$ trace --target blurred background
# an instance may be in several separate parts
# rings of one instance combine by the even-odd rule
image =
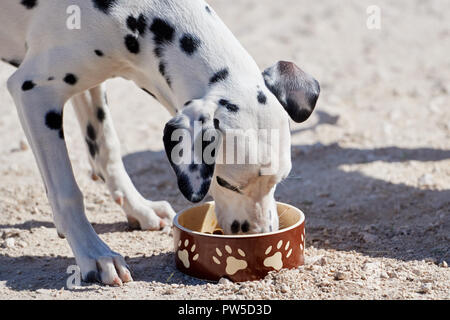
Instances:
[[[292,124],[293,169],[291,175],[277,190],[277,199],[301,207],[307,215],[307,240],[309,257],[327,257],[328,261],[311,275],[283,273],[286,279],[303,282],[302,292],[290,291],[291,297],[338,297],[413,298],[422,297],[419,289],[429,280],[433,285],[428,298],[449,298],[449,272],[441,267],[450,257],[450,4],[448,0],[401,0],[397,1],[335,0],[310,1],[304,0],[241,0],[237,1],[211,0],[210,4],[254,58],[262,70],[280,60],[293,61],[320,82],[322,91],[315,113],[305,124]],[[0,233],[17,232],[17,239],[26,245],[0,251],[0,287],[0,294],[18,291],[28,295],[27,287],[42,288],[38,279],[30,278],[24,283],[19,276],[5,277],[6,265],[23,265],[22,256],[57,256],[46,267],[35,261],[29,268],[46,268],[50,283],[49,294],[61,287],[65,269],[71,254],[66,243],[57,239],[45,193],[32,153],[27,147],[14,105],[6,89],[6,81],[15,69],[0,63]],[[177,211],[190,205],[177,189],[175,178],[163,152],[162,131],[170,117],[167,111],[132,83],[121,79],[108,81],[110,107],[120,139],[126,167],[137,187],[150,200],[169,200]],[[164,282],[165,276],[172,274],[171,238],[159,233],[127,232],[126,220],[118,207],[111,201],[104,186],[89,180],[89,165],[83,140],[70,105],[64,119],[66,136],[77,179],[84,193],[88,216],[101,236],[116,250],[131,257],[129,262],[146,281]],[[317,284],[338,269],[348,272],[350,279],[362,281],[362,285],[320,288]],[[382,264],[387,278],[377,278],[376,291],[359,274],[364,274],[363,264],[368,262]],[[369,29],[367,8],[373,4],[380,8],[380,29]],[[171,281],[204,285],[176,273]],[[147,273],[148,261],[138,257],[149,253],[155,257],[150,263],[154,271]],[[209,298],[220,292],[207,287],[205,293]],[[185,288],[183,294],[192,290],[194,296],[201,297],[195,288]]]

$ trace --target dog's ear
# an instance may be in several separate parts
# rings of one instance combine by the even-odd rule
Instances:
[[[208,192],[214,172],[215,166],[216,155],[219,149],[221,141],[221,135],[214,127],[214,112],[217,106],[215,105],[206,103],[202,100],[195,100],[188,103],[180,113],[167,123],[165,127],[163,140],[167,157],[177,177],[179,189],[188,200],[195,203],[199,202],[204,199]]]
[[[281,61],[263,72],[263,76],[267,87],[277,98],[293,120],[298,123],[306,121],[313,112],[320,93],[320,85],[314,78],[306,73],[294,64],[290,62]]]

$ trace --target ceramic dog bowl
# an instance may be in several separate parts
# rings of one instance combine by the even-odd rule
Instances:
[[[223,235],[215,217],[213,201],[205,204],[185,210],[177,215],[174,222],[174,238],[176,266],[181,272],[200,279],[216,281],[222,278],[227,278],[235,282],[251,281],[264,278],[271,271],[278,271],[284,268],[291,269],[304,264],[305,232],[304,228],[305,220],[304,214],[298,208],[282,203],[277,204],[280,223],[280,230],[275,232],[249,235]]]

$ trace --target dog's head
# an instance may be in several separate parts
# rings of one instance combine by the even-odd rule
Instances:
[[[177,177],[179,189],[188,200],[195,203],[203,200],[209,191],[215,201],[218,221],[226,234],[241,234],[270,232],[278,229],[278,217],[274,196],[276,185],[288,176],[291,168],[289,117],[297,123],[306,121],[314,110],[320,91],[319,83],[291,62],[280,62],[264,71],[262,76],[250,84],[233,81],[213,89],[204,99],[189,101],[178,115],[168,122],[164,131],[164,144],[167,155]]]

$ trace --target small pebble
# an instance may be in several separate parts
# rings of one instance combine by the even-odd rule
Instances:
[[[369,262],[364,264],[362,269],[367,272],[372,273],[382,268],[382,264],[379,262]]]
[[[334,276],[334,280],[341,281],[341,280],[345,280],[347,277],[345,273],[339,271],[335,273]]]
[[[317,256],[309,257],[311,256],[306,256],[305,259],[305,265],[310,265],[319,264],[320,259],[324,256]]]
[[[393,279],[397,279],[399,278],[398,274],[394,271],[390,272],[387,273],[389,277]]]
[[[281,287],[281,291],[282,293],[286,293],[290,292],[290,287],[285,284],[284,283]]]
[[[362,234],[362,238],[365,243],[373,243],[377,241],[378,239],[378,237],[377,236],[370,233],[365,232],[363,233]]]
[[[330,207],[335,207],[336,205],[337,204],[333,201],[331,200],[329,201],[328,201],[326,205],[328,206],[326,207],[332,208]]]
[[[412,272],[413,274],[419,277],[422,276],[422,272],[421,271],[417,269],[413,269]]]
[[[165,295],[171,295],[175,293],[175,290],[171,288],[166,289],[163,293]]]
[[[14,248],[15,246],[15,242],[14,238],[8,238],[4,241],[3,246],[6,248]]]
[[[17,244],[20,248],[25,248],[29,245],[24,241],[18,241]]]
[[[25,151],[26,151],[30,148],[29,147],[27,143],[23,138],[20,142],[19,147],[20,145],[20,150]]]
[[[46,289],[38,289],[37,288],[36,293],[40,294],[44,294],[48,292],[47,291]]]
[[[225,278],[221,278],[218,282],[218,284],[224,285],[228,285],[232,283],[229,279]]]
[[[418,186],[421,187],[428,187],[433,185],[434,183],[433,179],[433,175],[429,174],[423,174],[418,180]]]
[[[432,288],[432,284],[430,283],[426,283],[422,285],[419,291],[419,293],[423,294],[427,294],[427,293],[431,292]]]
[[[250,294],[250,290],[248,288],[244,288],[240,290],[239,289],[238,294],[242,295],[247,296]]]

